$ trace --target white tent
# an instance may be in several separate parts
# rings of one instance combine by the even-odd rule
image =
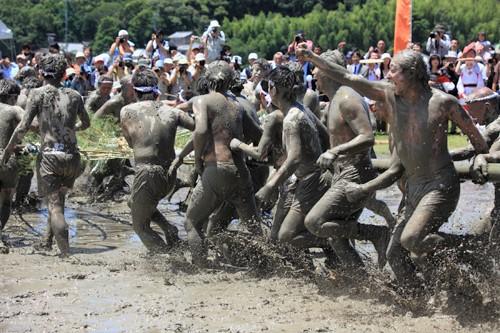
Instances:
[[[7,48],[9,48],[11,52],[11,58],[14,59],[15,53],[13,41],[13,33],[11,29],[6,26],[4,22],[0,20],[0,42],[4,44]],[[9,43],[5,42],[9,39]]]

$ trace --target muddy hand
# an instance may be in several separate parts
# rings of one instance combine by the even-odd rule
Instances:
[[[472,181],[475,183],[479,184],[483,184],[487,181],[488,177],[488,163],[482,154],[480,154],[475,157],[472,162],[470,173],[471,173]]]
[[[230,143],[230,149],[235,152],[236,152],[240,151],[239,146],[241,145],[241,141],[239,139],[235,138],[233,138]]]
[[[263,186],[256,194],[255,196],[257,204],[260,206],[265,205],[270,199],[273,191],[272,188],[271,188],[267,186]]]
[[[364,190],[361,185],[355,183],[349,182],[351,183],[346,184],[345,188],[346,196],[349,202],[357,202],[361,200],[362,198],[366,196],[366,192]]]
[[[311,51],[307,48],[307,44],[305,43],[301,43],[296,47],[295,52],[296,56],[298,59],[299,60],[307,60],[309,59],[311,55]]]
[[[176,158],[172,163],[168,171],[168,177],[171,177],[177,170],[183,162],[182,159]]]
[[[322,170],[325,170],[331,167],[337,156],[338,155],[330,151],[327,151],[322,154],[321,154],[316,163],[319,165]]]

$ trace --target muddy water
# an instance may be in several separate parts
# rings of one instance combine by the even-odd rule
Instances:
[[[499,332],[500,326],[491,322],[475,322],[471,327],[459,321],[455,316],[438,311],[422,315],[376,298],[363,291],[364,286],[337,290],[333,293],[322,293],[310,278],[294,278],[274,277],[266,279],[256,279],[243,272],[199,271],[186,262],[187,253],[182,248],[169,255],[151,257],[147,254],[131,227],[129,211],[125,202],[93,205],[78,202],[78,198],[71,198],[66,214],[70,228],[71,246],[75,254],[70,259],[60,260],[55,252],[46,254],[34,252],[30,246],[45,230],[46,210],[10,219],[6,231],[13,246],[10,254],[1,256],[2,274],[0,281],[0,332],[368,332]],[[492,207],[493,189],[491,185],[480,187],[467,182],[462,184],[462,194],[457,211],[442,229],[449,232],[459,233],[482,230],[482,218]],[[186,237],[182,227],[183,217],[175,204],[161,202],[160,209],[174,225],[179,226],[181,238]],[[378,193],[378,198],[386,201],[395,213],[401,196],[396,187]],[[381,218],[366,210],[361,217],[363,223],[384,223]],[[360,243],[362,251],[368,256],[374,256],[370,246]],[[174,203],[182,199],[185,191],[173,198]]]

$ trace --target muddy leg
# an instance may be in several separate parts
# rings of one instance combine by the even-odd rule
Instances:
[[[322,248],[329,245],[326,239],[320,238],[315,236],[309,232],[306,228],[304,224],[304,220],[305,218],[304,214],[292,208],[289,211],[279,231],[278,236],[278,240],[281,242],[289,243],[294,246],[300,248],[305,248],[318,247]]]
[[[48,195],[48,211],[50,218],[50,228],[53,233],[55,238],[62,257],[69,255],[69,243],[68,226],[65,220],[64,213],[65,191],[61,189],[58,191],[53,192]]]
[[[180,240],[178,236],[178,230],[175,226],[171,225],[161,212],[157,209],[156,208],[152,215],[151,220],[151,221],[156,223],[162,230],[164,234],[166,243],[169,245],[173,245],[180,242]]]
[[[387,259],[391,268],[395,275],[397,280],[407,285],[412,284],[415,280],[415,267],[412,261],[411,261],[409,252],[402,246],[400,241],[401,235],[406,224],[406,221],[403,221],[397,224],[390,241],[387,252]]]
[[[31,182],[34,175],[35,174],[31,171],[27,174],[21,175],[19,178],[16,190],[15,201],[14,206],[18,209],[22,207],[31,187]]]
[[[2,189],[0,192],[0,253],[7,253],[9,252],[7,244],[5,242],[2,232],[10,216],[12,196],[12,189]]]
[[[385,202],[377,199],[375,197],[371,198],[366,202],[365,207],[370,210],[376,214],[383,217],[385,219],[388,226],[391,230],[395,227],[396,221],[396,220],[392,213]]]
[[[157,202],[153,202],[145,200],[137,200],[138,196],[135,196],[135,200],[131,200],[130,204],[133,228],[143,243],[149,251],[154,253],[157,252],[163,253],[167,252],[170,248],[160,236],[150,226],[153,214],[156,210]]]
[[[205,241],[204,243],[205,236],[203,232],[203,225],[208,222],[208,219],[210,215],[221,203],[214,192],[209,189],[207,185],[203,186],[204,180],[202,176],[202,180],[198,182],[192,193],[191,200],[186,214],[185,227],[187,234],[187,239],[190,250],[191,251],[193,264],[201,266],[207,266],[207,251]]]
[[[206,233],[208,237],[218,234],[226,230],[232,219],[236,216],[236,212],[234,206],[227,202],[223,202],[216,210],[211,216],[209,220]]]

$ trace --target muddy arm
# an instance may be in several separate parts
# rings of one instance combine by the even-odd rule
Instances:
[[[339,65],[330,62],[318,56],[309,50],[301,48],[297,48],[296,53],[299,58],[302,57],[312,62],[317,67],[323,71],[330,78],[342,84],[352,88],[362,95],[374,100],[381,101],[386,101],[386,94],[387,84],[375,81],[369,81],[366,79],[357,75],[352,74],[345,68]]]
[[[233,139],[231,142],[231,149],[235,151],[242,151],[253,158],[260,161],[264,160],[267,156],[270,148],[272,144],[272,135],[276,127],[276,120],[275,115],[269,115],[263,125],[263,131],[262,136],[257,147],[254,147],[245,143],[243,143],[237,139]]]
[[[82,101],[80,97],[79,97],[75,99],[75,100],[77,104],[77,114],[80,121],[75,125],[75,130],[77,131],[81,131],[86,129],[90,127],[90,119],[88,114],[84,107],[83,101]]]
[[[404,174],[404,169],[398,156],[395,149],[392,154],[391,159],[390,165],[388,169],[374,179],[364,184],[360,185],[362,190],[367,193],[371,193],[377,190],[383,189],[388,187],[398,180]]]
[[[472,120],[459,104],[455,97],[451,102],[451,106],[450,110],[449,119],[456,124],[465,135],[470,139],[471,143],[474,148],[476,153],[487,153],[489,149],[487,144],[485,140],[473,123]]]
[[[203,159],[202,159],[205,147],[210,135],[208,127],[208,114],[206,106],[201,100],[197,100],[193,105],[193,109],[195,116],[195,129],[193,132],[193,146],[195,157],[195,166],[197,170],[200,175],[202,174],[203,166]]]
[[[20,143],[29,129],[32,123],[38,112],[37,103],[37,96],[31,93],[26,104],[26,111],[23,116],[20,122],[15,129],[5,149],[2,160],[2,164],[4,164],[9,160],[11,153],[15,150],[16,146]]]

